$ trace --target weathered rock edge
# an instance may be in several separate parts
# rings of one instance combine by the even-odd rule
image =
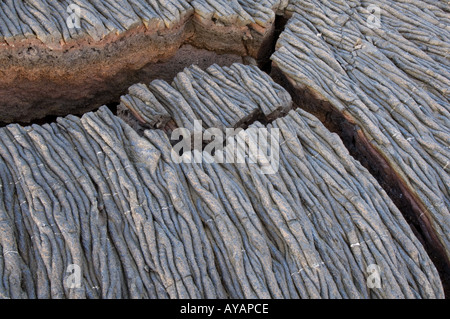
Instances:
[[[450,82],[449,66],[444,63],[450,37],[449,28],[441,28],[448,15],[437,18],[444,14],[439,8],[416,1],[411,2],[405,7],[403,1],[379,2],[385,8],[383,29],[369,29],[366,24],[367,12],[362,11],[359,1],[340,2],[335,6],[312,0],[301,0],[287,8],[294,13],[277,44],[277,49],[273,56],[273,76],[289,90],[296,104],[319,117],[333,132],[338,132],[352,154],[366,166],[379,181],[416,230],[438,268],[447,289],[450,287],[450,240],[449,151],[450,131],[448,86]],[[429,38],[418,37],[419,27],[429,31]],[[413,24],[412,16],[421,13],[420,27]],[[405,25],[401,28],[397,28],[399,20]],[[423,5],[429,11],[420,11]]]
[[[351,157],[337,135],[330,133],[317,118],[301,110],[293,111],[271,123],[267,128],[280,130],[280,167],[275,174],[261,175],[262,162],[235,164],[173,163],[169,139],[164,131],[149,129],[141,136],[103,106],[98,112],[58,119],[57,123],[24,127],[12,124],[0,130],[0,275],[0,296],[7,298],[318,298],[443,298],[443,292],[437,271],[423,248],[392,201],[365,168]],[[217,90],[217,83],[204,88],[213,95],[203,93],[205,103],[215,97],[259,101],[262,94],[267,94],[267,102],[286,95],[278,85],[256,68],[240,65],[212,73],[220,78],[239,70],[239,76],[229,78],[229,82],[240,85],[242,78],[251,77],[240,96],[223,89]],[[382,289],[371,289],[367,283],[368,265],[380,266]],[[69,288],[67,268],[71,263],[81,267],[81,287]],[[257,121],[244,132],[250,134],[245,143],[262,146],[269,141],[253,140],[252,128],[265,128]],[[161,98],[159,103],[167,105],[173,95],[161,91],[150,99],[157,106],[154,97]],[[186,98],[187,88],[177,83],[178,103]],[[254,85],[268,87],[268,92],[253,91]],[[197,114],[206,124],[208,115],[202,112]],[[274,102],[268,109],[276,110],[278,102]],[[181,114],[187,110],[179,108],[172,111]]]
[[[137,82],[136,71],[149,64],[169,60],[184,43],[221,53],[231,53],[265,60],[273,37],[275,13],[286,6],[286,1],[271,1],[261,4],[251,1],[232,2],[220,5],[216,2],[206,8],[200,0],[191,4],[184,1],[149,2],[146,9],[154,12],[144,12],[133,7],[131,11],[129,5],[140,1],[122,1],[120,5],[111,2],[113,9],[107,9],[98,1],[74,1],[86,11],[82,19],[82,29],[69,30],[65,24],[65,19],[68,15],[62,8],[64,4],[39,0],[28,3],[20,4],[8,1],[1,4],[3,10],[0,14],[0,44],[0,121],[5,123],[16,122],[25,123],[51,115],[81,114],[116,100],[132,84]],[[111,14],[116,9],[121,14]],[[12,12],[9,17],[7,9]]]

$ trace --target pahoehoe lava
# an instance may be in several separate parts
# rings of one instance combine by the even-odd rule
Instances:
[[[377,1],[379,20],[374,19],[370,1],[266,0],[140,0],[104,1],[0,0],[0,124],[0,193],[0,298],[446,298],[450,288],[450,178],[449,63],[450,39],[450,11],[446,1],[414,0]],[[230,127],[242,131],[223,140],[224,159],[240,151],[242,162],[217,162],[205,143],[181,163],[174,162],[171,135],[178,127],[195,136],[205,134],[213,128],[224,134]],[[67,7],[72,4],[81,10],[80,28],[67,28]],[[81,284],[73,288],[67,283],[68,266],[80,266]],[[276,171],[264,173],[274,161],[274,141],[270,135],[262,138],[256,132],[278,131]],[[380,270],[381,287],[373,289],[368,280],[372,265]],[[265,150],[254,160],[254,149]]]

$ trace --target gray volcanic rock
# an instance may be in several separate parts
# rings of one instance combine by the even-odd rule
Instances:
[[[25,127],[10,125],[0,130],[0,211],[2,223],[0,237],[1,297],[76,298],[397,298],[443,298],[443,292],[439,276],[425,251],[394,204],[367,170],[351,157],[337,136],[329,132],[317,118],[301,110],[293,111],[269,124],[267,129],[280,129],[280,165],[276,173],[265,175],[260,170],[265,161],[249,162],[250,151],[244,151],[246,161],[240,164],[175,163],[172,158],[172,147],[166,134],[160,130],[145,130],[142,137],[103,106],[98,112],[85,114],[82,118],[69,116],[49,125]],[[373,264],[380,266],[382,289],[370,289],[367,284],[368,266]],[[67,286],[68,265],[77,264],[82,274],[81,286],[74,289]],[[265,127],[257,121],[241,134],[245,143],[262,146],[269,142],[255,138],[253,129]],[[131,88],[132,97],[156,100],[143,85]],[[210,68],[223,75],[233,69],[242,70],[242,76],[257,69],[235,65],[230,68]],[[278,88],[261,73],[252,75],[254,82]],[[247,100],[261,101],[251,87],[245,87]],[[231,98],[236,94],[222,90],[222,98]],[[200,119],[206,120],[207,114],[199,113]],[[163,113],[162,104],[153,103]],[[197,106],[186,102],[193,109]]]
[[[147,85],[139,84],[131,86],[127,95],[121,97],[121,104],[119,108],[128,108],[139,120],[153,128],[163,128],[172,117],[176,125],[193,131],[194,120],[202,120],[205,129],[212,127],[221,129],[238,127],[261,116],[269,121],[287,113],[292,107],[292,99],[285,89],[273,81],[270,77],[255,66],[246,66],[236,63],[229,67],[211,66],[204,71],[194,65],[187,68],[178,74],[171,85],[164,81],[156,80]]]
[[[1,3],[0,22],[0,38],[8,45],[13,45],[24,39],[37,39],[50,48],[56,48],[63,44],[87,36],[96,42],[109,35],[123,33],[139,25],[144,25],[149,29],[172,28],[188,16],[194,14],[202,21],[214,21],[223,25],[230,25],[245,26],[254,23],[264,28],[274,21],[275,12],[283,10],[288,4],[286,0],[255,1],[249,0],[216,1],[208,0],[135,0],[113,1],[78,0],[74,1],[31,0],[16,2],[8,0]],[[75,25],[77,15],[80,19],[80,27],[73,28],[66,22],[70,19]],[[75,7],[80,8],[78,12]]]
[[[130,0],[120,1],[95,1],[87,0],[69,1],[32,0],[26,1],[0,1],[0,20],[0,121],[7,123],[19,121],[25,123],[51,115],[81,114],[117,100],[130,85],[145,79],[145,73],[138,72],[147,65],[170,60],[183,44],[189,44],[201,49],[207,49],[222,54],[230,53],[245,57],[249,56],[259,60],[268,58],[267,52],[273,41],[275,12],[281,12],[288,3],[280,0],[262,1],[243,0],[239,1]],[[80,7],[80,28],[70,28],[67,21],[73,23],[77,11],[68,5]]]
[[[25,126],[13,124],[0,128],[0,298],[444,298],[450,287],[450,108],[449,87],[450,13],[447,1],[419,0],[370,1],[358,0],[125,0],[117,1],[77,0],[0,0],[0,122],[26,122],[50,115],[69,115],[50,124]],[[212,64],[190,65],[205,52],[220,55],[227,66]],[[192,137],[202,137],[201,143],[186,143],[195,150],[178,149],[180,127]],[[66,21],[72,11],[80,9],[80,28],[71,28]],[[117,116],[107,107],[75,117],[120,98]],[[274,49],[270,76],[256,66],[266,65]],[[215,128],[215,136],[203,136]],[[207,141],[219,142],[212,149]]]
[[[425,240],[449,273],[450,239],[450,161],[449,145],[450,139],[450,114],[448,90],[450,83],[450,75],[448,65],[440,63],[442,50],[446,50],[450,37],[446,27],[436,37],[443,40],[428,41],[429,50],[423,51],[420,44],[423,39],[414,37],[403,29],[396,29],[392,18],[382,19],[382,28],[373,30],[367,27],[366,20],[356,8],[356,4],[342,2],[340,9],[313,1],[299,1],[289,8],[295,12],[278,42],[277,49],[272,58],[276,66],[290,84],[296,101],[304,100],[303,107],[322,118],[328,114],[333,114],[335,124],[331,123],[355,151],[376,173],[386,189],[392,188],[391,196],[401,205],[406,205],[411,217],[424,234]],[[413,23],[409,18],[421,5],[403,6],[399,0],[389,10],[383,11],[383,17],[394,15],[399,7],[403,7],[401,18],[406,27]],[[442,23],[432,17],[432,12],[444,13],[436,7],[431,11],[423,11],[423,19],[418,24],[432,36]]]

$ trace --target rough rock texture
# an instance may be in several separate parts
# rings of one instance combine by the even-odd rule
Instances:
[[[352,158],[337,135],[329,132],[317,118],[301,110],[291,111],[284,117],[274,120],[267,128],[280,130],[280,167],[275,174],[265,175],[259,170],[265,165],[264,156],[254,163],[249,161],[251,151],[243,151],[247,160],[241,164],[173,163],[169,138],[163,130],[147,129],[142,136],[103,106],[98,112],[58,119],[57,123],[27,127],[12,124],[0,130],[0,275],[0,296],[7,298],[33,297],[72,298],[255,298],[443,298],[443,289],[435,267],[397,208],[369,172]],[[153,101],[152,108],[167,117],[162,104],[156,103],[156,95],[149,97],[153,83],[148,87],[140,84],[131,88],[129,98]],[[80,265],[82,277],[80,288],[67,288],[67,267],[71,264]],[[381,270],[382,289],[369,289],[367,266],[377,264]],[[261,146],[270,142],[263,139],[255,140],[252,129],[265,127],[256,122],[239,135],[244,143]],[[240,64],[227,68],[210,67],[223,76],[235,68],[247,76],[258,69]],[[246,100],[257,100],[260,107],[271,103],[260,99],[251,86],[245,86]],[[279,87],[261,73],[252,74],[255,84]],[[135,109],[145,120],[156,113],[138,105]],[[175,81],[172,90],[185,93],[185,87]],[[231,98],[239,95],[222,90],[221,98]],[[189,68],[179,75],[180,80],[196,68]],[[197,114],[206,124],[208,116],[206,112]],[[243,80],[238,76],[229,83],[239,83]],[[191,110],[200,107],[191,100]],[[203,100],[212,101],[212,95]]]
[[[375,3],[363,0],[216,0],[132,0],[110,1],[0,0],[0,122],[25,122],[48,115],[81,114],[122,96],[117,117],[106,107],[79,117],[71,115],[50,124],[26,126],[12,124],[0,129],[0,298],[427,298],[444,298],[444,289],[450,289],[450,175],[449,67],[450,15],[447,1],[381,0]],[[171,150],[178,141],[171,133],[183,127],[196,136],[213,128],[240,128],[241,132],[224,140],[213,150],[203,143],[182,158],[195,161],[176,164]],[[69,29],[66,20],[69,3],[81,7],[81,28]],[[224,66],[187,66],[208,55],[208,50],[221,55]],[[380,267],[382,288],[370,288],[372,265]],[[210,163],[222,148],[226,159],[237,157],[240,163]],[[255,65],[268,69],[267,60],[274,48],[272,74],[275,82]],[[81,286],[72,288],[74,266],[80,266]],[[279,150],[279,164],[274,172],[263,174],[273,163]],[[280,132],[276,141],[257,132]],[[289,19],[275,47],[274,39]],[[194,126],[195,120],[203,121],[199,130]]]
[[[287,9],[295,12],[277,43],[277,49],[272,58],[280,75],[290,87],[296,103],[318,116],[332,128],[340,133],[349,148],[379,178],[399,206],[403,206],[405,212],[420,231],[433,257],[440,266],[448,283],[450,272],[450,174],[450,117],[449,98],[450,76],[448,61],[448,51],[450,40],[450,31],[446,22],[450,16],[436,6],[415,1],[388,1],[380,1],[382,11],[380,28],[371,29],[367,25],[367,12],[362,11],[359,1],[336,1],[323,4],[319,1],[297,1]],[[413,20],[411,16],[418,16],[422,18]],[[419,33],[427,33],[425,38]]]
[[[28,1],[11,1],[0,1],[0,89],[1,109],[0,122],[26,122],[52,115],[80,114],[116,100],[132,84],[143,80],[137,71],[149,64],[169,60],[182,44],[188,43],[200,48],[213,50],[219,53],[229,53],[261,59],[266,57],[267,48],[272,40],[275,12],[280,11],[287,5],[287,1],[274,0],[261,2],[252,0],[216,1],[153,0],[95,1],[91,0],[63,1],[38,0]],[[70,15],[66,10],[71,3],[81,7],[80,28],[68,28],[67,21]]]
[[[121,104],[119,108],[128,108],[140,122],[152,128],[164,128],[172,117],[177,126],[193,131],[194,120],[201,120],[204,128],[214,127],[222,130],[239,127],[258,118],[262,118],[266,121],[270,121],[288,112],[292,107],[292,99],[285,89],[276,83],[265,73],[255,66],[246,66],[236,63],[228,67],[221,67],[215,64],[211,66],[204,71],[194,65],[186,69],[178,74],[171,85],[161,80],[152,81],[148,86],[144,84],[137,84],[129,87],[129,94],[121,97]]]

